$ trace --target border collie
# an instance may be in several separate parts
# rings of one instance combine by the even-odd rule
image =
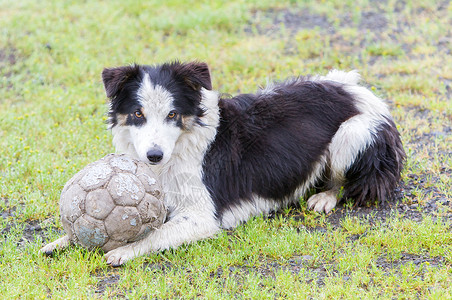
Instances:
[[[254,94],[245,94],[223,99],[218,92],[213,92],[208,65],[200,62],[181,63],[177,61],[156,66],[136,65],[104,69],[102,76],[107,96],[110,100],[109,125],[117,152],[124,153],[148,163],[160,178],[169,212],[166,223],[142,240],[113,250],[106,254],[107,263],[116,266],[138,256],[214,236],[222,228],[233,228],[253,216],[265,214],[299,201],[299,197],[308,195],[313,189],[323,191],[311,196],[307,202],[308,207],[316,211],[329,213],[340,199],[353,199],[358,206],[376,200],[383,202],[389,200],[399,180],[405,156],[400,137],[386,104],[363,86],[358,85],[359,73],[333,70],[325,76],[298,77],[270,85]]]

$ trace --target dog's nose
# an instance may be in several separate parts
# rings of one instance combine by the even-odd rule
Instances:
[[[152,163],[157,163],[161,161],[163,157],[163,153],[161,149],[156,147],[157,148],[153,148],[147,152],[147,156],[148,160]]]

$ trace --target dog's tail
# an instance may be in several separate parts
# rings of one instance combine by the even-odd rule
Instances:
[[[342,178],[344,188],[343,199],[352,198],[357,205],[363,205],[366,201],[378,199],[381,203],[387,201],[392,195],[399,181],[406,155],[403,148],[399,133],[386,104],[383,100],[376,96],[368,89],[359,85],[360,76],[357,71],[346,72],[337,70],[333,70],[321,79],[342,83],[345,91],[347,91],[353,99],[359,114],[344,122],[336,133],[330,145],[331,169],[335,178]]]
[[[365,150],[361,151],[356,159],[345,172],[345,178],[343,199],[353,199],[356,205],[362,205],[369,201],[378,200],[381,204],[392,198],[395,189],[399,183],[404,162],[406,157],[399,134],[394,123],[391,119],[386,119],[386,122],[381,123],[373,134],[372,141]]]

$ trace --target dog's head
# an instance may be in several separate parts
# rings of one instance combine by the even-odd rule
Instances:
[[[135,65],[103,69],[102,76],[107,96],[110,100],[109,118],[108,122],[114,133],[117,128],[123,135],[120,142],[128,145],[115,145],[127,150],[128,154],[134,156],[143,161],[153,164],[165,164],[171,157],[176,142],[182,134],[190,130],[195,126],[203,126],[201,119],[204,112],[201,106],[202,94],[202,89],[211,90],[211,82],[209,70],[207,64],[199,62],[181,63],[179,61],[156,66]]]

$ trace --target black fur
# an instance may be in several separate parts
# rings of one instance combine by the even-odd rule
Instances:
[[[130,108],[131,112],[128,113],[126,120],[125,125],[134,126],[141,126],[145,124],[146,120],[147,119],[143,116],[141,117],[137,117],[135,114],[135,112],[140,110],[141,109],[137,106],[135,110],[133,109],[135,108]]]
[[[280,200],[293,194],[296,188],[306,181],[315,164],[326,150],[332,138],[342,123],[358,113],[353,103],[353,98],[337,84],[330,82],[314,82],[300,79],[281,84],[273,89],[274,93],[270,94],[242,95],[229,99],[220,99],[221,117],[217,137],[207,153],[204,162],[204,181],[210,192],[216,206],[216,211],[218,218],[227,207],[250,199],[253,194],[272,199]]]
[[[107,96],[111,99],[111,107],[109,115],[109,123],[113,126],[117,125],[117,114],[128,115],[132,114],[141,107],[137,98],[137,93],[139,85],[146,73],[147,73],[152,83],[161,86],[171,93],[174,98],[174,105],[176,110],[179,115],[188,116],[194,116],[199,123],[199,118],[203,116],[204,112],[200,106],[201,96],[201,88],[212,89],[209,70],[205,63],[198,62],[182,63],[177,61],[156,66],[138,65],[104,69],[102,76]],[[138,121],[128,116],[127,121],[133,122]],[[178,126],[184,126],[179,121]],[[136,124],[131,122],[129,125]]]
[[[111,99],[110,105],[109,118],[108,122],[114,127],[117,123],[117,118],[118,114],[127,116],[127,120],[131,122],[133,120],[130,115],[132,114],[141,107],[137,98],[136,92],[139,88],[139,85],[142,79],[142,74],[140,66],[136,65],[104,69],[102,75],[102,76],[107,96]]]

